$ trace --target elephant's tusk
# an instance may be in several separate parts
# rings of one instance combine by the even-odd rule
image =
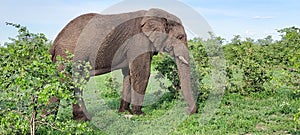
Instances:
[[[187,60],[182,56],[178,56],[178,57],[183,63],[188,64],[189,64]]]
[[[125,118],[128,118],[130,119],[134,116],[132,115],[124,115]]]

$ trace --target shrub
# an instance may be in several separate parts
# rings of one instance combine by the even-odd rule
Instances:
[[[204,40],[200,38],[196,38],[189,41],[188,43],[191,60],[191,75],[192,87],[198,98],[198,103],[207,99],[209,93],[212,89],[212,65],[219,65],[214,68],[217,70],[222,70],[222,65],[216,64],[222,59],[223,55],[221,49],[221,45],[224,39],[211,35],[211,39]],[[180,82],[178,77],[178,73],[176,64],[172,57],[166,54],[163,54],[158,56],[158,57],[154,59],[154,69],[161,73],[165,77],[171,82],[171,85],[167,86],[168,90],[175,96],[172,96],[173,99],[178,97],[178,91],[180,88]]]
[[[8,23],[6,24],[13,26],[18,29],[18,34],[16,38],[10,38],[11,42],[0,48],[1,59],[0,60],[0,70],[3,72],[0,75],[0,87],[1,91],[0,100],[0,118],[0,134],[34,134],[37,130],[37,133],[46,132],[42,130],[56,130],[65,133],[69,131],[80,132],[83,130],[89,130],[86,126],[86,124],[70,124],[72,120],[64,119],[55,119],[55,115],[49,115],[43,118],[41,115],[46,108],[50,97],[55,96],[63,100],[67,101],[68,105],[74,102],[74,98],[72,88],[80,86],[86,82],[86,80],[77,78],[80,73],[77,73],[78,69],[74,70],[68,70],[73,68],[71,67],[76,67],[80,68],[88,66],[88,65],[80,63],[73,63],[70,61],[63,61],[57,63],[60,64],[64,64],[65,70],[61,72],[57,72],[56,65],[50,59],[49,48],[50,44],[44,34],[34,34],[29,32],[26,27],[16,24]],[[69,83],[73,81],[76,83]]]
[[[227,90],[230,92],[236,92],[241,94],[246,95],[253,92],[265,91],[264,83],[268,82],[271,78],[271,74],[268,74],[269,66],[265,62],[263,55],[264,54],[263,50],[263,46],[256,45],[249,37],[246,41],[242,41],[238,35],[232,40],[232,42],[224,46],[224,49],[227,62],[227,73],[228,83]]]
[[[101,95],[102,97],[111,98],[119,98],[120,96],[119,91],[118,93],[119,88],[120,90],[122,85],[116,80],[116,78],[109,75],[110,76],[106,76],[104,85],[106,86],[106,89],[101,91]]]

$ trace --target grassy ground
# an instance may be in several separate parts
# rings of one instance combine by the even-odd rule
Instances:
[[[293,98],[292,92],[286,89],[278,89],[276,93],[271,94],[266,92],[254,93],[248,96],[242,96],[238,94],[231,93],[227,93],[224,95],[220,104],[216,111],[208,121],[202,121],[206,119],[202,113],[203,107],[205,103],[200,103],[199,113],[191,116],[184,115],[184,105],[181,100],[182,99],[169,101],[168,92],[157,87],[158,83],[154,80],[150,81],[152,87],[148,87],[146,98],[146,105],[142,110],[147,114],[144,116],[134,116],[131,118],[127,118],[127,113],[118,114],[117,112],[120,96],[103,97],[103,93],[109,93],[108,89],[104,86],[105,79],[107,75],[94,77],[88,84],[84,95],[89,113],[93,116],[93,120],[88,124],[96,130],[90,134],[175,134],[245,134],[249,135],[256,134],[300,134],[299,128],[295,124],[293,117],[300,105],[299,99]],[[122,78],[120,72],[114,72],[113,77]],[[121,90],[119,89],[115,92],[119,93]],[[120,83],[121,83],[121,79],[117,79]]]
[[[181,134],[185,133],[196,134],[299,134],[300,132],[296,130],[295,124],[293,120],[293,115],[297,112],[297,108],[300,106],[299,101],[294,100],[289,98],[291,93],[285,90],[280,90],[279,92],[271,96],[265,93],[256,93],[251,95],[247,97],[236,94],[226,94],[223,98],[222,102],[217,112],[209,122],[199,126],[200,123],[197,123],[197,119],[202,116],[199,114],[191,117],[179,126],[178,130],[174,131],[174,134]]]

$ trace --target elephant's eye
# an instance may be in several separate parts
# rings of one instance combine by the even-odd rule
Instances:
[[[177,36],[177,39],[182,40],[184,37],[184,35],[181,35]]]

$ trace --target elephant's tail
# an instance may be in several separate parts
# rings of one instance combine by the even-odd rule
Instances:
[[[50,52],[51,56],[51,60],[54,61],[55,59],[55,47],[57,46],[53,45],[52,45],[49,52]]]

